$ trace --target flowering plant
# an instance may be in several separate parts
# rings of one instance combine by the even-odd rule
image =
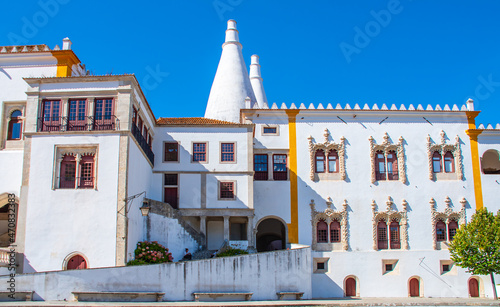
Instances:
[[[160,244],[156,241],[150,242],[145,241],[143,242],[138,242],[135,252],[135,260],[129,261],[127,265],[155,264],[157,263],[172,262],[174,258],[167,248]]]

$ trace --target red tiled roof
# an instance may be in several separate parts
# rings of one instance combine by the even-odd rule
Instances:
[[[206,118],[202,117],[186,117],[182,118],[159,118],[156,123],[159,125],[242,125],[238,123]]]

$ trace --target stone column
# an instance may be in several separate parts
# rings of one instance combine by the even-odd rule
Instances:
[[[248,216],[247,227],[247,234],[248,246],[250,247],[254,247],[254,237],[253,216]]]
[[[227,240],[229,242],[230,235],[229,232],[229,216],[224,216],[224,240]]]

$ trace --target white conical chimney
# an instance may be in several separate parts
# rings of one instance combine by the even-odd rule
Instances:
[[[245,108],[245,100],[248,96],[252,107],[256,100],[242,54],[242,46],[239,41],[238,32],[236,28],[236,21],[229,19],[227,28],[225,42],[222,46],[223,49],[220,60],[210,93],[205,114],[206,118],[216,119],[234,122],[240,122],[240,110]]]
[[[264,89],[263,84],[263,80],[261,76],[261,67],[259,63],[259,55],[252,55],[251,59],[250,72],[250,79],[251,83],[258,105],[262,107],[267,103],[267,98]]]

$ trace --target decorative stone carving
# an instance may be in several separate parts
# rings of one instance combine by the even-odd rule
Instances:
[[[335,245],[340,243],[318,243],[317,240],[317,225],[320,220],[324,220],[329,226],[332,221],[336,220],[340,223],[341,227],[341,242],[340,242],[342,249],[346,251],[349,249],[348,237],[349,239],[348,226],[348,215],[347,206],[348,208],[347,200],[344,200],[341,211],[336,211],[332,209],[333,203],[331,198],[329,197],[326,203],[327,207],[324,211],[316,211],[315,206],[314,200],[311,200],[310,206],[311,208],[311,220],[313,232],[312,233],[312,246],[313,250],[331,251],[335,249]],[[328,237],[331,235],[329,233]]]
[[[341,181],[346,179],[345,158],[345,138],[342,136],[339,143],[331,142],[329,141],[330,135],[328,129],[325,129],[323,136],[324,136],[324,143],[315,143],[312,136],[309,136],[308,138],[310,157],[310,179],[314,181],[315,179],[315,154],[317,150],[323,150],[326,156],[330,150],[337,150],[339,161],[339,172]]]
[[[386,211],[378,211],[377,204],[373,199],[371,205],[373,216],[373,249],[378,251],[377,240],[377,226],[380,221],[385,221],[388,226],[392,221],[397,221],[400,226],[400,231],[401,249],[408,250],[408,227],[407,206],[408,204],[404,198],[402,201],[402,210],[398,211],[394,207],[394,203],[391,197],[389,196],[386,202]],[[387,246],[390,247],[390,244]]]
[[[59,148],[58,149],[58,161],[62,161],[65,155],[70,155],[75,157],[76,161],[80,161],[82,157],[83,156],[87,156],[92,155],[90,156],[95,156],[97,148],[95,147],[74,148],[67,148],[61,147]]]
[[[438,212],[436,206],[436,202],[433,197],[429,202],[431,210],[431,219],[432,231],[433,245],[433,249],[438,250],[438,244],[436,234],[436,224],[438,221],[442,221],[446,224],[453,220],[457,222],[460,226],[466,224],[466,211],[465,207],[467,202],[465,198],[460,199],[461,208],[459,212],[454,212],[451,203],[451,199],[447,196],[445,199],[445,210],[442,212]]]
[[[384,137],[384,141],[380,144],[375,144],[375,139],[371,136],[369,137],[370,147],[371,169],[371,182],[374,183],[376,182],[375,157],[377,151],[383,151],[386,157],[389,151],[395,151],[397,156],[398,164],[398,175],[399,179],[402,183],[406,183],[406,171],[405,158],[404,145],[403,147],[404,140],[401,135],[397,144],[391,143],[390,138],[387,132],[385,132]]]
[[[440,133],[440,143],[434,143],[429,134],[427,137],[427,149],[428,157],[429,177],[430,181],[435,179],[433,169],[433,154],[435,151],[439,152],[443,156],[448,151],[452,153],[454,157],[455,167],[455,171],[458,180],[463,180],[463,167],[461,150],[460,139],[458,135],[455,138],[455,143],[453,144],[446,142],[446,135],[443,129]]]

